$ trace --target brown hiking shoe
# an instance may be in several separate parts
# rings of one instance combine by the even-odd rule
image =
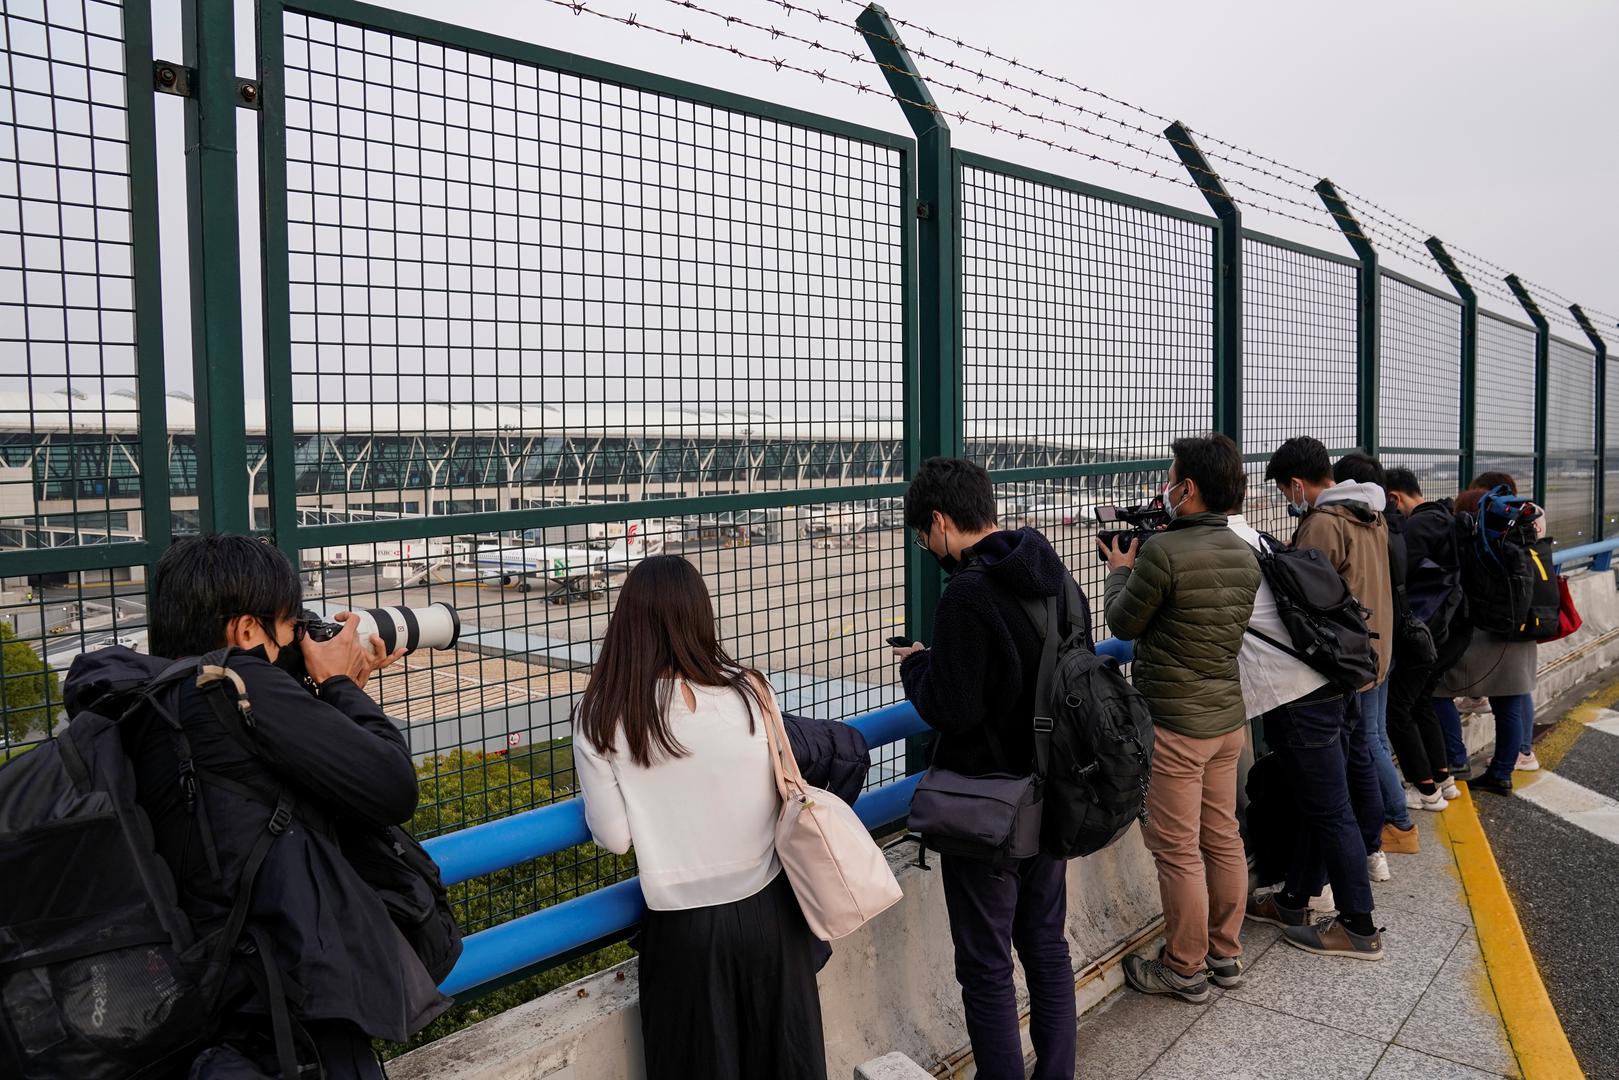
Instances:
[[[1381,850],[1386,853],[1403,854],[1418,854],[1420,849],[1418,830],[1414,823],[1409,830],[1402,830],[1390,823],[1385,823],[1382,832],[1382,843]]]
[[[1281,905],[1277,899],[1280,893],[1276,891],[1262,892],[1257,891],[1250,895],[1246,908],[1246,919],[1267,923],[1285,928],[1291,926],[1307,926],[1310,921],[1310,912],[1307,907],[1294,909]]]
[[[1349,957],[1362,960],[1375,961],[1383,959],[1384,951],[1380,929],[1367,936],[1356,934],[1337,918],[1320,920],[1313,925],[1284,927],[1283,936],[1288,943],[1304,951],[1321,955]]]

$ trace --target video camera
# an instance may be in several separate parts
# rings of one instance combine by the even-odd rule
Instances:
[[[459,638],[461,624],[457,610],[447,603],[436,602],[422,607],[397,606],[372,609],[356,609],[352,612],[357,618],[357,633],[362,641],[369,642],[371,635],[376,634],[382,639],[384,649],[389,654],[403,644],[407,655],[421,648],[444,649],[453,648]],[[343,631],[345,624],[330,620],[306,607],[300,614],[306,636],[315,641],[329,641]],[[301,651],[283,650],[279,665],[291,671],[302,681],[307,681]]]
[[[1097,506],[1095,512],[1100,525],[1123,525],[1128,527],[1098,530],[1098,539],[1105,547],[1117,549],[1127,545],[1133,540],[1139,544],[1144,543],[1152,534],[1168,524],[1171,519],[1160,495],[1134,506],[1105,505]],[[1099,561],[1106,561],[1105,554],[1098,553]]]

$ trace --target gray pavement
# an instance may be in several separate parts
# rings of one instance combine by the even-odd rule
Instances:
[[[1521,1077],[1496,1006],[1440,814],[1421,814],[1422,850],[1417,856],[1389,855],[1393,880],[1374,886],[1379,924],[1385,928],[1386,959],[1375,963],[1310,955],[1282,943],[1277,928],[1251,923],[1245,927],[1246,983],[1199,1007],[1123,989],[1081,1021],[1078,1077],[1082,1080],[1373,1080],[1482,1080]]]
[[[1504,798],[1479,793],[1474,801],[1549,993],[1571,1045],[1590,1080],[1619,1080],[1619,1014],[1613,973],[1619,970],[1619,846],[1521,797]],[[1547,760],[1554,774],[1611,798],[1619,798],[1619,735],[1586,728],[1559,761]]]

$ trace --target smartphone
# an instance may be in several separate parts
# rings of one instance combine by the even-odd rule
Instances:
[[[913,640],[908,637],[902,636],[894,636],[886,639],[887,644],[895,648],[906,648],[914,644]]]

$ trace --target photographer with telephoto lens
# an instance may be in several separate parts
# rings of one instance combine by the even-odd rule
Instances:
[[[307,1075],[336,1080],[383,1077],[369,1040],[405,1041],[449,1006],[418,950],[394,922],[370,874],[347,854],[353,840],[411,820],[419,787],[411,755],[400,729],[364,691],[370,676],[404,656],[408,639],[386,648],[387,633],[361,638],[361,625],[380,620],[346,611],[314,633],[302,613],[299,575],[279,549],[250,537],[217,535],[180,539],[163,554],[150,581],[150,657],[119,646],[83,655],[72,668],[64,693],[70,714],[92,707],[98,699],[152,679],[171,667],[171,658],[203,658],[191,674],[154,702],[180,722],[172,728],[154,708],[127,714],[123,737],[135,778],[136,798],[151,820],[157,851],[174,873],[180,907],[201,935],[230,922],[239,890],[251,894],[215,1014],[217,1027],[197,1034],[205,1046],[190,1067],[189,1080]]]

